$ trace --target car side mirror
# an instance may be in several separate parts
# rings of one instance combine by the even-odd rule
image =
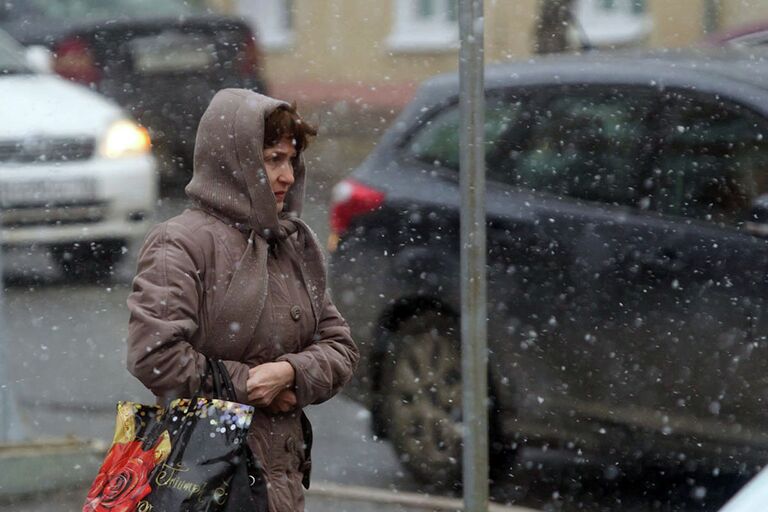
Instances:
[[[38,45],[27,47],[25,54],[27,65],[33,70],[38,73],[53,73],[53,55],[46,47]]]
[[[745,229],[750,233],[759,236],[768,237],[768,194],[763,194],[753,199],[748,218],[744,225]]]

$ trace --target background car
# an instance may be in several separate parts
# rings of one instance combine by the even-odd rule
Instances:
[[[717,46],[726,46],[737,47],[747,49],[756,49],[768,47],[768,20],[740,26],[726,31],[718,32],[710,36],[706,40],[706,44]]]
[[[23,49],[0,31],[0,120],[0,210],[3,246],[49,246],[53,258],[69,276],[105,277],[125,252],[125,246],[144,237],[157,199],[156,163],[151,151],[148,132],[115,104],[83,86],[74,84],[54,75],[35,74],[26,66]]]
[[[113,99],[150,130],[156,154],[160,157],[164,178],[188,179],[198,122],[214,93],[222,88],[237,87],[266,91],[261,69],[261,55],[251,28],[241,19],[211,13],[182,0],[65,0],[53,2],[46,0],[15,0],[0,3],[0,26],[25,46],[44,46],[53,53],[53,70],[63,77],[88,86]]]
[[[718,511],[721,512],[761,512],[765,507],[766,500],[768,499],[768,469],[764,469],[753,478]]]
[[[768,65],[741,52],[715,51],[707,54],[671,51],[657,54],[605,54],[545,58],[486,69],[487,246],[490,425],[493,454],[513,454],[528,445],[615,468],[652,464],[756,471],[768,456],[768,352],[766,204],[768,189]],[[460,478],[461,417],[459,235],[459,116],[457,75],[445,75],[428,81],[365,162],[333,191],[330,284],[360,346],[362,359],[350,393],[370,406],[375,431],[390,438],[405,464],[421,479],[449,484]]]

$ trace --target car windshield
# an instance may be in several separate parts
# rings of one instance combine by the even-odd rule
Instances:
[[[23,0],[6,4],[6,8],[9,12],[5,15],[10,18],[19,18],[23,16],[39,17],[60,20],[75,20],[113,18],[125,16],[135,16],[138,12],[145,16],[178,16],[192,14],[203,11],[196,3],[182,0],[72,0],[52,2],[48,0]]]
[[[26,65],[22,51],[12,39],[4,33],[0,32],[0,76],[10,74],[26,73],[31,72]]]

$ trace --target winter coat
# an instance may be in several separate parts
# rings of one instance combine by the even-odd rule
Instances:
[[[129,300],[128,370],[161,399],[192,395],[199,387],[207,356],[224,360],[235,387],[238,401],[248,403],[246,384],[249,368],[271,361],[288,361],[294,369],[298,408],[290,413],[274,414],[257,407],[248,436],[248,445],[262,463],[268,483],[270,512],[302,511],[304,503],[302,481],[311,463],[306,459],[300,418],[301,408],[330,399],[350,380],[359,356],[348,327],[325,289],[325,266],[316,236],[298,217],[301,211],[305,174],[303,162],[294,164],[295,181],[285,199],[287,214],[279,214],[264,170],[262,153],[264,118],[284,103],[246,90],[227,89],[217,94],[202,119],[197,134],[193,179],[185,190],[196,206],[152,229],[139,254],[138,268]]]

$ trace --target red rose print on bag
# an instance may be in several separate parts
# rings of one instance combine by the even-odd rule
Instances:
[[[87,497],[84,512],[127,512],[135,510],[137,503],[151,491],[147,477],[155,465],[154,456],[154,451],[142,451],[140,442],[135,441],[125,444],[119,444],[112,447]]]
[[[134,512],[138,503],[151,491],[149,480],[150,472],[166,459],[170,450],[170,440],[167,432],[163,432],[155,446],[148,450],[143,450],[141,441],[132,440],[135,434],[133,427],[133,413],[126,409],[118,410],[118,422],[114,442],[87,496],[83,512]]]

